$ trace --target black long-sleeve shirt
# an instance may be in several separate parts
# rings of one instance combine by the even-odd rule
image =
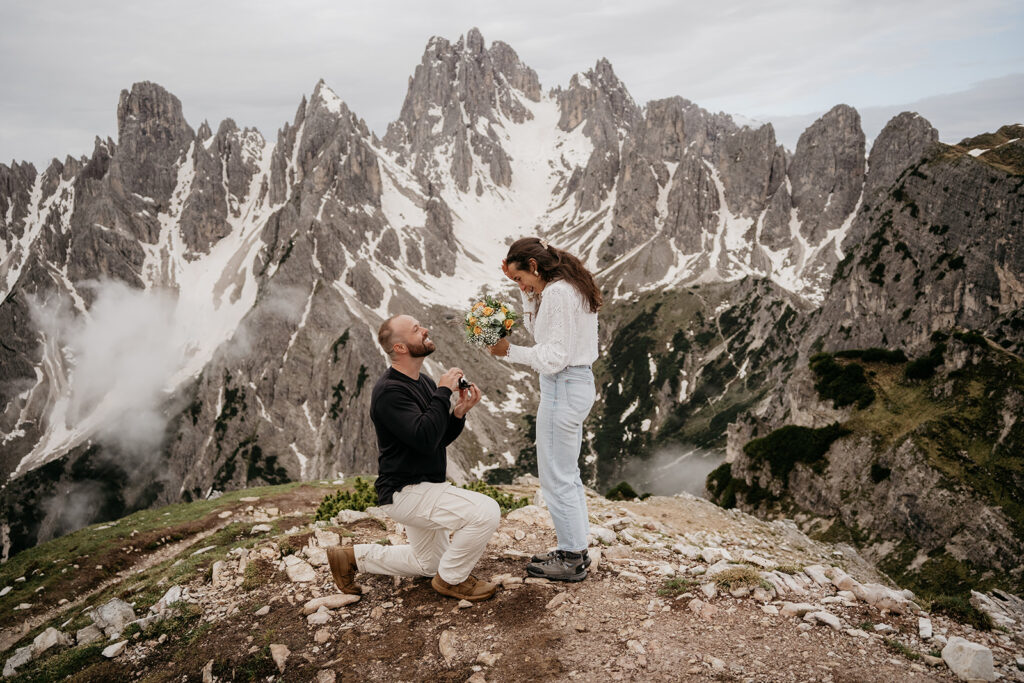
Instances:
[[[394,493],[407,485],[425,482],[444,482],[446,478],[446,446],[456,439],[463,429],[466,420],[457,418],[449,411],[451,390],[445,387],[439,387],[422,372],[417,381],[390,367],[376,383],[372,392],[370,412],[376,431],[379,449],[378,474],[375,484],[379,505],[391,504]]]

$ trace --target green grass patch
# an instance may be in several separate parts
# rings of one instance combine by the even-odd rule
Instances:
[[[921,658],[920,654],[899,641],[891,638],[884,638],[883,641],[884,645],[891,651],[913,661],[920,660]]]
[[[102,650],[109,644],[104,642],[66,649],[54,654],[46,653],[39,659],[22,668],[18,674],[9,680],[16,683],[47,683],[66,679],[83,672],[93,665],[108,661],[102,655]]]
[[[247,563],[243,576],[243,581],[241,585],[242,590],[247,591],[255,590],[266,583],[265,579],[262,577],[256,559]]]
[[[12,591],[0,599],[0,628],[20,622],[23,614],[12,610],[20,603],[38,604],[41,596],[81,594],[135,562],[142,554],[189,537],[201,529],[205,518],[222,510],[237,507],[240,497],[257,496],[265,500],[291,491],[306,484],[294,482],[287,484],[243,490],[231,491],[213,500],[200,500],[139,511],[115,521],[95,524],[20,552],[0,567],[0,585],[12,585]],[[126,554],[125,549],[135,548],[142,552]],[[13,581],[22,576],[27,577],[23,583]],[[95,570],[96,565],[103,565],[103,570]],[[44,588],[40,595],[36,593],[37,588]]]
[[[687,591],[696,586],[696,582],[691,579],[683,577],[673,577],[664,581],[657,591],[658,595],[664,597],[675,597]]]
[[[971,604],[967,595],[962,594],[952,595],[938,595],[932,600],[930,608],[933,613],[943,614],[961,623],[970,625],[979,630],[992,630],[993,624],[991,617]]]
[[[273,679],[278,674],[278,669],[271,656],[269,645],[265,645],[255,652],[225,659],[216,659],[213,668],[212,674],[221,680],[242,681],[253,681]]]
[[[759,572],[751,567],[735,567],[723,571],[715,575],[713,580],[718,587],[726,591],[731,591],[738,588],[747,587],[753,588],[760,587],[768,591],[772,590],[772,586],[766,580],[762,578]]]
[[[530,504],[529,498],[518,498],[510,494],[505,493],[493,486],[481,481],[475,481],[462,486],[463,489],[477,492],[489,496],[498,503],[502,516],[513,510],[524,507]]]

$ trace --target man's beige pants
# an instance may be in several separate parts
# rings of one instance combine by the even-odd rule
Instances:
[[[358,572],[403,576],[432,576],[436,573],[448,584],[456,585],[467,579],[500,522],[500,509],[496,501],[485,495],[443,483],[425,482],[404,487],[393,495],[393,503],[381,507],[391,518],[405,526],[409,544],[397,546],[374,544],[357,544],[354,549]]]

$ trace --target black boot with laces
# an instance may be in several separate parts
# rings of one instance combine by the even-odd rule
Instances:
[[[556,550],[549,559],[539,562],[532,562],[527,565],[527,573],[532,577],[545,578],[550,580],[576,582],[585,579],[587,575],[587,570],[584,566],[584,554],[560,550]]]
[[[555,557],[557,551],[553,550],[546,553],[536,554],[531,557],[531,563],[541,563],[549,560]],[[581,551],[583,562],[583,568],[586,569],[591,565],[591,559],[586,548]]]

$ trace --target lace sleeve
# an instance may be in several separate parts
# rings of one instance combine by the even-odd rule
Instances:
[[[529,365],[541,374],[551,374],[559,372],[567,366],[571,341],[575,333],[575,317],[572,313],[570,301],[566,291],[562,289],[553,289],[544,297],[545,335],[548,340],[530,347],[510,345],[506,359],[511,362]]]

